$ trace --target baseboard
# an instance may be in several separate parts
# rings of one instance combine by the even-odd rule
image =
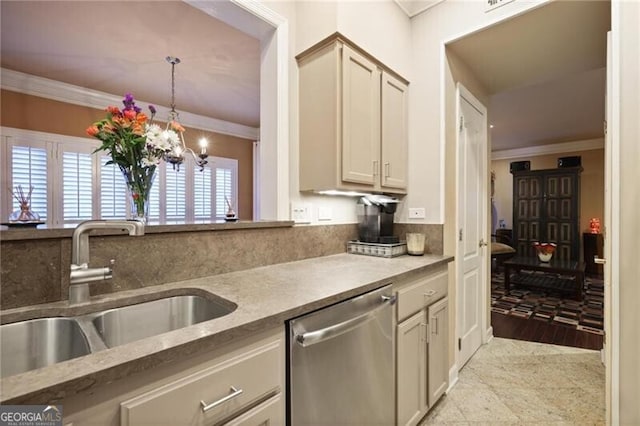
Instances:
[[[489,326],[486,331],[486,333],[484,337],[484,342],[485,344],[490,342],[493,338],[493,327],[491,326]]]
[[[458,369],[457,364],[455,364],[450,368],[449,373],[449,384],[447,389],[445,392],[447,395],[453,387],[454,387],[458,380]]]

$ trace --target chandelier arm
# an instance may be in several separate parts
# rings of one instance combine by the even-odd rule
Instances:
[[[175,65],[180,63],[180,59],[176,57],[167,56],[165,60],[171,64],[171,109],[169,115],[169,123],[167,123],[167,131],[171,128],[179,135],[179,140],[181,145],[179,149],[175,149],[171,152],[167,154],[167,160],[172,163],[175,169],[177,164],[178,172],[180,164],[184,161],[184,152],[189,152],[193,157],[196,164],[200,167],[200,171],[204,171],[204,166],[208,163],[207,160],[208,155],[206,151],[206,139],[205,144],[202,148],[200,154],[196,154],[192,149],[187,147],[184,138],[182,127],[178,121],[178,114],[175,108]]]

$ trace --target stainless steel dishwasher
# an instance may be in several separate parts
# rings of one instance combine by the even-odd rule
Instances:
[[[346,425],[389,426],[394,424],[394,384],[392,318],[392,304],[396,302],[390,285],[289,321],[288,326],[289,349],[288,354],[288,426],[330,426]]]

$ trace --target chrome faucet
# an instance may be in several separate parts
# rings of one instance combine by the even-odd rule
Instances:
[[[143,222],[119,220],[91,220],[80,223],[75,229],[72,236],[72,250],[70,280],[69,291],[69,303],[74,304],[88,301],[90,295],[88,282],[104,280],[112,278],[114,260],[112,259],[109,266],[94,268],[89,268],[89,232],[95,229],[119,229],[128,231],[129,235],[134,236],[140,236],[144,235],[144,226]]]

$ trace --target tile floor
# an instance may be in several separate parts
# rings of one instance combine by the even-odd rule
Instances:
[[[598,351],[500,338],[494,338],[488,344],[481,347],[459,374],[459,380],[452,390],[440,400],[423,421],[422,425],[605,425],[605,370]]]

